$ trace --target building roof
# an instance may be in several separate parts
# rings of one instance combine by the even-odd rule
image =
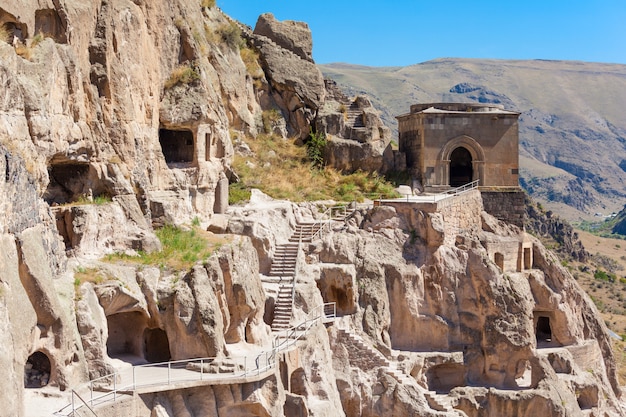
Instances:
[[[495,114],[504,115],[520,115],[520,113],[506,110],[505,111],[502,105],[486,103],[455,103],[425,103],[412,105],[409,113],[398,116],[395,118],[403,118],[415,114],[484,114],[486,113],[491,115]]]

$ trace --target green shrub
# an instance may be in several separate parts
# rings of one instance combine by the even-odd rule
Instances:
[[[216,1],[214,0],[201,0],[201,7],[206,8],[212,8],[216,5]]]
[[[313,167],[319,169],[324,166],[324,150],[327,142],[325,134],[322,132],[315,132],[311,129],[308,141],[306,143],[307,152],[307,156]]]
[[[241,182],[237,182],[229,185],[229,204],[232,205],[242,203],[249,200],[251,195],[251,191]]]

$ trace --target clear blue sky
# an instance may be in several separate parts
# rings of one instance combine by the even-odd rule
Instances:
[[[364,0],[360,1],[344,0],[217,0],[217,5],[230,16],[252,27],[260,14],[271,11],[278,20],[294,20],[307,22],[312,31],[314,60],[318,63],[342,62],[374,66],[405,66],[443,57],[474,58],[575,60],[626,64],[626,0],[524,0],[516,1],[498,0]]]

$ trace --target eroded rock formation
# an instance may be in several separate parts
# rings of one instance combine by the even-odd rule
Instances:
[[[306,139],[312,124],[329,138],[327,161],[342,171],[398,169],[403,164],[389,152],[389,135],[366,98],[348,99],[324,80],[311,58],[311,36],[305,25],[262,17],[254,33],[196,1],[28,1],[0,1],[0,21],[8,36],[0,42],[0,233],[0,361],[4,370],[1,385],[4,415],[25,415],[26,394],[47,384],[57,396],[87,381],[136,364],[202,357],[214,358],[207,371],[238,365],[228,361],[239,350],[272,347],[269,319],[278,294],[261,280],[270,270],[278,245],[287,242],[297,224],[320,218],[319,205],[274,201],[255,192],[248,207],[226,208],[233,150],[230,128],[253,136],[265,129],[264,114],[277,113],[269,132]],[[475,192],[433,208],[402,205],[358,209],[323,237],[306,244],[297,261],[292,324],[302,321],[324,301],[335,302],[340,319],[330,326],[315,325],[295,349],[280,354],[277,368],[262,380],[143,394],[140,407],[120,402],[98,415],[280,416],[469,415],[620,415],[618,384],[606,331],[589,299],[538,241],[482,212],[482,202]],[[102,261],[104,254],[160,250],[152,227],[167,224],[190,225],[193,219],[224,235],[226,243],[188,270]],[[27,405],[41,411],[43,396]],[[247,49],[254,52],[252,61],[241,59]],[[78,273],[93,273],[85,282]]]

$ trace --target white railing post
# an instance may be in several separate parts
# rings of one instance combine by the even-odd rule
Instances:
[[[167,384],[170,385],[170,374],[171,366],[171,362],[168,362],[167,379]]]
[[[134,365],[132,368],[132,382],[133,390],[137,389],[136,388],[136,368]]]
[[[116,383],[117,378],[115,376],[114,379],[114,388],[113,392],[114,402],[116,401],[117,388]]]
[[[203,358],[201,358],[200,363],[200,379],[202,382],[203,378],[203,367],[204,369],[203,362],[204,364]]]

